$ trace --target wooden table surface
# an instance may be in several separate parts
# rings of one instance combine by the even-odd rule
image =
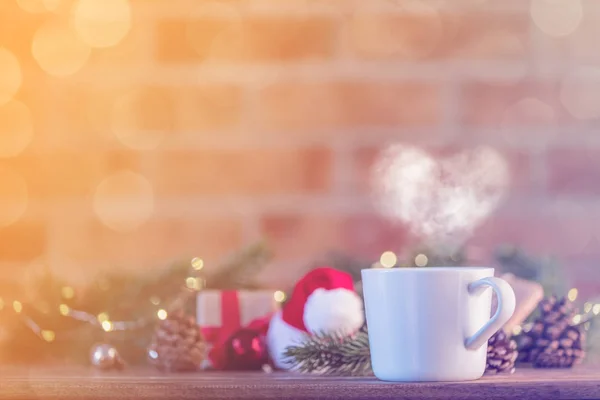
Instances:
[[[600,399],[600,369],[582,366],[569,370],[548,370],[518,369],[514,375],[487,376],[478,381],[458,383],[388,383],[378,381],[374,378],[332,377],[299,375],[284,373],[238,373],[204,372],[189,374],[162,374],[152,369],[140,369],[128,368],[121,372],[106,372],[90,369],[68,369],[64,368],[28,369],[0,368],[0,399],[202,399],[348,399],[470,399],[474,398],[497,399]]]

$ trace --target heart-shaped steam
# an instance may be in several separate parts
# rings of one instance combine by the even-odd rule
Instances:
[[[443,246],[447,250],[457,250],[469,237],[475,227],[485,220],[498,205],[507,190],[509,179],[509,173],[505,160],[493,149],[482,147],[443,160],[437,161],[421,150],[403,145],[394,145],[383,151],[373,170],[373,178],[376,200],[381,210],[385,215],[402,221],[410,226],[411,230],[431,247]]]

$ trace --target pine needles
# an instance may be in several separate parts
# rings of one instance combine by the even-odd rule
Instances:
[[[287,363],[295,370],[305,373],[315,373],[331,375],[356,376],[367,376],[372,374],[367,330],[364,328],[355,335],[347,336],[337,334],[315,335],[308,338],[305,342],[298,345],[288,347],[284,355],[287,359]]]

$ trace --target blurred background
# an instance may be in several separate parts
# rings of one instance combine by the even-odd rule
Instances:
[[[151,271],[177,259],[201,257],[207,269],[240,247],[264,238],[273,251],[273,260],[261,273],[261,283],[274,289],[291,285],[320,255],[335,249],[375,263],[384,251],[407,252],[424,241],[411,228],[410,219],[396,220],[379,212],[373,194],[373,166],[382,150],[394,142],[409,146],[441,163],[483,145],[509,173],[509,184],[500,190],[504,196],[473,224],[467,244],[491,261],[495,247],[509,242],[535,254],[557,256],[572,286],[586,299],[600,292],[600,246],[600,135],[597,124],[600,117],[600,3],[593,0],[378,0],[362,1],[340,0],[0,0],[0,272],[18,280],[43,264],[74,284],[87,283],[103,270]]]

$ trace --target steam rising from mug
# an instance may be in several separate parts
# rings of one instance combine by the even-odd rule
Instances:
[[[416,235],[433,248],[442,246],[448,251],[454,252],[469,238],[475,227],[482,223],[498,205],[508,188],[509,174],[506,162],[497,152],[489,148],[481,147],[443,160],[437,161],[421,150],[403,145],[392,145],[381,154],[373,169],[374,194],[380,210],[383,214],[406,223]]]

